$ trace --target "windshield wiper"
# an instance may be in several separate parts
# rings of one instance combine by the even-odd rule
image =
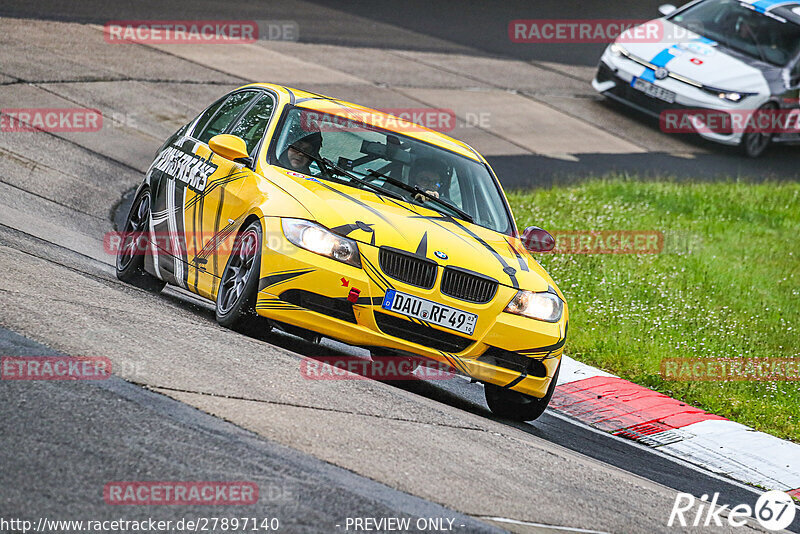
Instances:
[[[349,178],[350,181],[360,184],[382,194],[403,201],[403,197],[394,192],[371,183],[356,176],[337,165],[327,158],[315,156],[299,148],[292,146],[292,149],[304,155],[310,159],[316,162],[322,167],[322,171],[327,173],[332,176],[337,175]]]
[[[453,211],[460,217],[471,223],[474,222],[474,218],[468,213],[451,203],[431,194],[417,186],[413,186],[373,169],[368,169],[368,175],[370,176],[383,178],[389,183],[414,194],[420,194],[432,201],[445,207]]]

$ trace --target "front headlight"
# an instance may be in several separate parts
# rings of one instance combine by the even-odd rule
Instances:
[[[558,322],[562,316],[564,303],[556,294],[549,292],[535,292],[523,290],[519,290],[515,296],[503,311],[548,322]]]
[[[282,218],[282,227],[284,234],[289,241],[299,247],[310,251],[356,267],[361,267],[360,257],[356,241],[335,234],[318,223],[300,219]]]
[[[613,56],[628,56],[629,54],[627,50],[622,46],[617,43],[613,43],[609,46],[609,50]]]
[[[743,95],[739,93],[735,92],[721,92],[718,94],[719,98],[733,102],[738,102],[742,99]]]

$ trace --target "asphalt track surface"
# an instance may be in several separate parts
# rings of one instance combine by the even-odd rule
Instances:
[[[334,532],[338,518],[363,516],[442,516],[456,518],[464,532],[490,531],[490,523],[519,532],[555,532],[555,526],[614,532],[676,532],[665,525],[676,492],[721,493],[720,503],[755,503],[758,492],[676,462],[631,443],[596,432],[557,415],[547,414],[533,424],[513,424],[493,418],[483,402],[482,387],[459,379],[394,385],[357,381],[325,385],[305,383],[296,375],[300,357],[354,352],[338,344],[315,345],[281,333],[250,339],[216,328],[210,307],[183,293],[168,290],[156,297],[125,286],[114,280],[111,259],[98,252],[97,241],[126,206],[117,202],[139,179],[157,145],[152,127],[142,118],[132,129],[142,139],[109,137],[105,149],[102,140],[57,135],[2,137],[0,167],[0,296],[1,354],[108,354],[121,376],[103,384],[0,383],[2,462],[0,512],[5,517],[47,517],[98,519],[117,516],[120,511],[101,502],[101,485],[111,480],[253,480],[269,498],[245,515],[275,515],[291,526],[286,532]],[[213,18],[216,4],[196,5],[197,17],[164,4],[62,6],[11,2],[0,7],[0,15],[92,22],[117,18]],[[310,4],[270,4],[269,18],[299,20],[319,41],[351,46],[401,46],[402,32],[343,31],[357,3],[316,16]],[[182,112],[241,82],[164,54],[158,58],[164,71],[209,82],[210,88],[173,85],[186,93],[174,103]],[[64,65],[43,60],[39,87],[84,106],[114,97],[114,90],[71,91]],[[398,25],[430,37],[425,50],[466,52],[456,36],[425,28],[420,5],[411,3]],[[0,71],[7,78],[2,107],[34,105],[24,79],[14,67],[22,60],[7,57]],[[228,510],[125,510],[124,517],[227,516]],[[544,164],[541,156],[496,154],[493,163],[513,160],[512,167]],[[89,59],[79,40],[68,40],[61,57]],[[244,5],[226,4],[225,16],[257,17]],[[387,7],[379,4],[367,18],[386,24]],[[540,183],[561,179],[545,167],[540,169]],[[153,58],[128,57],[133,71]],[[487,45],[475,54],[503,54]],[[540,17],[575,18],[556,11]],[[579,63],[567,53],[557,61]],[[530,17],[501,13],[496,19]],[[490,522],[499,516],[519,523]],[[467,19],[454,18],[448,24],[455,26]],[[6,30],[18,24],[5,19]],[[798,519],[791,528],[800,533]]]
[[[3,495],[0,501],[3,517],[28,518],[34,509],[37,515],[52,519],[63,518],[113,520],[122,516],[119,507],[103,505],[101,488],[109,481],[125,481],[143,473],[152,473],[164,480],[239,480],[255,482],[259,487],[260,501],[247,509],[247,517],[279,518],[281,531],[296,532],[333,531],[349,517],[379,516],[409,518],[449,518],[464,532],[502,532],[464,515],[401,492],[264,439],[176,401],[115,377],[103,382],[77,381],[67,384],[45,381],[34,384],[16,382],[0,387],[0,401],[4,407],[0,438],[0,458],[3,468]],[[4,329],[0,329],[0,348],[6,356],[57,356],[61,354]],[[171,506],[155,515],[143,509],[123,515],[127,520],[140,520],[155,516],[164,521],[210,516],[208,506]],[[241,507],[215,507],[213,517],[242,517]]]

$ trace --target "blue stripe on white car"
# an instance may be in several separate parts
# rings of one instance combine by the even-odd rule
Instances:
[[[667,66],[667,64],[683,52],[673,53],[672,50],[680,50],[679,45],[676,44],[659,52],[650,62],[652,64],[658,68]],[[656,81],[655,74],[655,70],[645,66],[645,72],[641,75],[641,79],[652,83]],[[699,43],[713,46],[717,44],[715,41],[701,36],[689,42],[694,43]],[[635,84],[636,78],[631,81],[631,85]],[[768,0],[758,0],[761,1],[770,1]]]
[[[748,3],[757,11],[763,13],[782,6],[796,4],[798,3],[797,0],[755,0],[757,1],[745,2],[743,3]]]

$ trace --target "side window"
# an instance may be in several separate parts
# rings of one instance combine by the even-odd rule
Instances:
[[[225,103],[226,99],[222,98],[207,109],[200,117],[191,133],[191,136],[197,138],[200,132],[202,132],[204,128],[220,107]]]
[[[255,91],[244,91],[230,96],[219,109],[217,113],[213,116],[197,137],[202,142],[207,143],[214,136],[224,132],[231,122],[236,119],[257,94]]]
[[[264,133],[274,108],[274,102],[272,96],[264,94],[258,101],[237,123],[229,133],[239,136],[245,141],[248,153],[253,157],[253,152]]]

